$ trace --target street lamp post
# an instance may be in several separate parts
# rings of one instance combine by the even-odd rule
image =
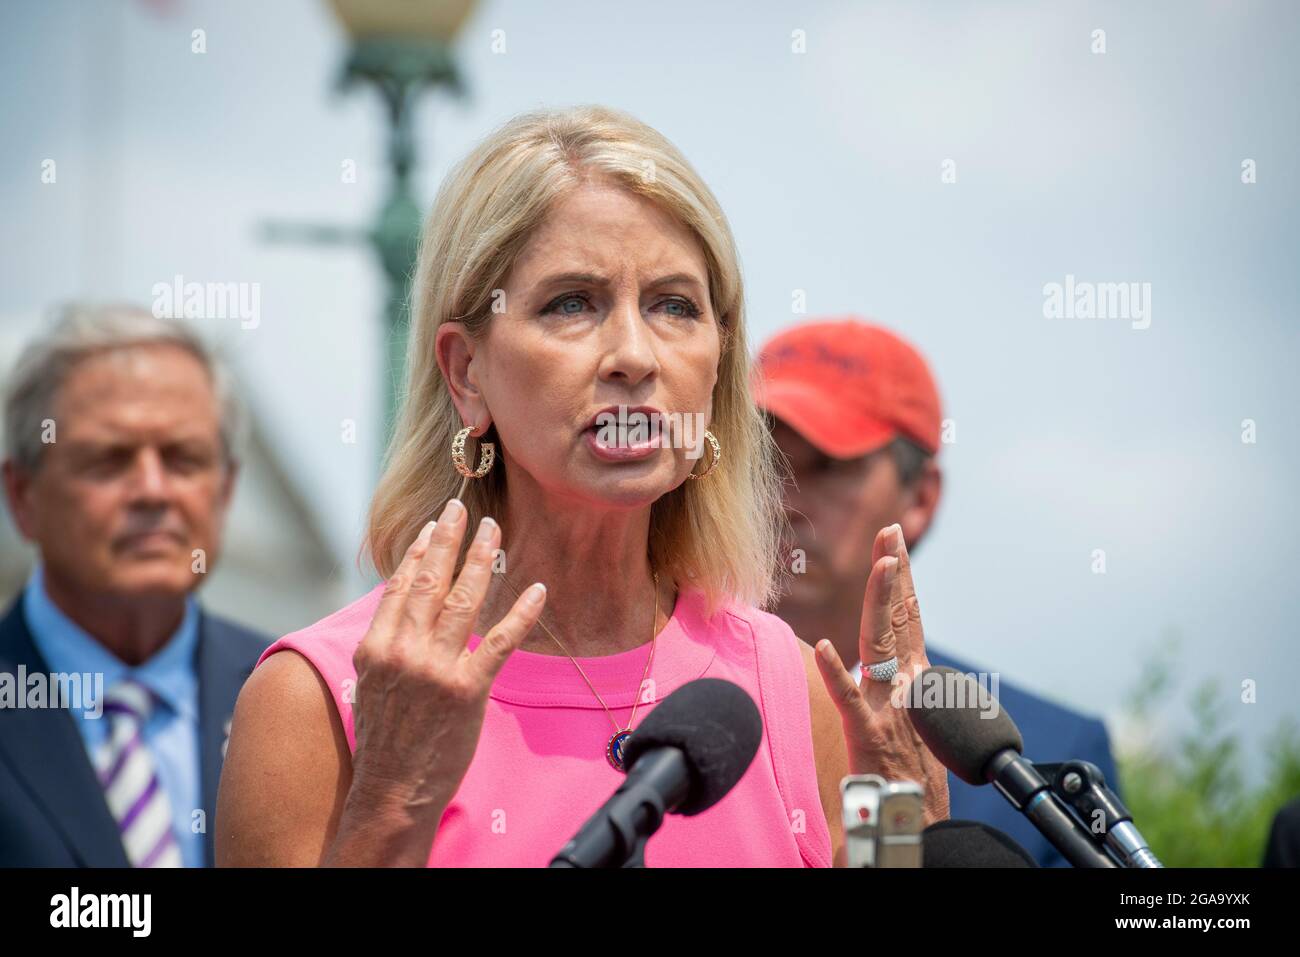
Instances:
[[[416,157],[413,121],[415,103],[424,91],[443,85],[459,96],[466,91],[455,65],[451,42],[475,5],[475,0],[328,0],[353,41],[336,86],[342,91],[363,83],[375,87],[384,101],[388,123],[388,162],[391,178],[388,194],[374,225],[367,229],[318,224],[267,223],[263,234],[268,240],[331,244],[366,244],[374,250],[387,279],[385,314],[385,441],[391,432],[403,383],[408,327],[408,291],[417,256],[422,216],[412,180]]]

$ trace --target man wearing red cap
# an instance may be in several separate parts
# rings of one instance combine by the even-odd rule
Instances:
[[[796,486],[786,488],[786,504],[794,534],[791,588],[776,611],[806,641],[830,637],[843,661],[862,677],[856,641],[861,610],[860,584],[871,570],[873,541],[879,529],[898,523],[908,550],[913,553],[932,521],[941,498],[942,474],[937,461],[943,429],[938,391],[925,360],[911,345],[887,330],[848,316],[800,325],[774,336],[760,351],[753,382],[755,401],[770,414],[775,441],[790,463]],[[1106,728],[1099,720],[1071,711],[999,679],[993,691],[1024,734],[1026,755],[1036,760],[1084,759],[1099,766],[1112,788],[1119,791]],[[1063,857],[992,787],[974,788],[949,775],[951,818],[981,821],[1000,829],[1021,843],[1044,866],[1065,866]],[[948,655],[926,640],[930,664],[951,666],[967,673],[989,672]]]

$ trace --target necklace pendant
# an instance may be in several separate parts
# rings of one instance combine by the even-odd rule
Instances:
[[[608,740],[606,750],[606,756],[608,761],[613,768],[622,773],[626,773],[624,754],[625,747],[632,734],[630,728],[615,732]]]

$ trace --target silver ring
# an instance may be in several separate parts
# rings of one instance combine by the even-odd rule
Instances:
[[[899,671],[898,658],[894,656],[886,660],[873,663],[868,666],[868,674],[871,680],[879,682],[891,682]]]

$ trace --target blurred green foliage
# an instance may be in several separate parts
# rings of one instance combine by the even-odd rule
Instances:
[[[1118,754],[1121,794],[1145,838],[1166,867],[1259,867],[1273,818],[1282,805],[1300,795],[1300,729],[1293,720],[1283,720],[1266,738],[1261,762],[1262,772],[1249,782],[1241,771],[1244,743],[1228,725],[1231,709],[1252,706],[1241,702],[1239,685],[1210,679],[1190,691],[1188,699],[1194,718],[1192,730],[1172,741],[1154,741]],[[1136,722],[1145,723],[1175,696],[1178,683],[1178,639],[1171,635],[1145,664],[1127,698],[1125,709]]]

